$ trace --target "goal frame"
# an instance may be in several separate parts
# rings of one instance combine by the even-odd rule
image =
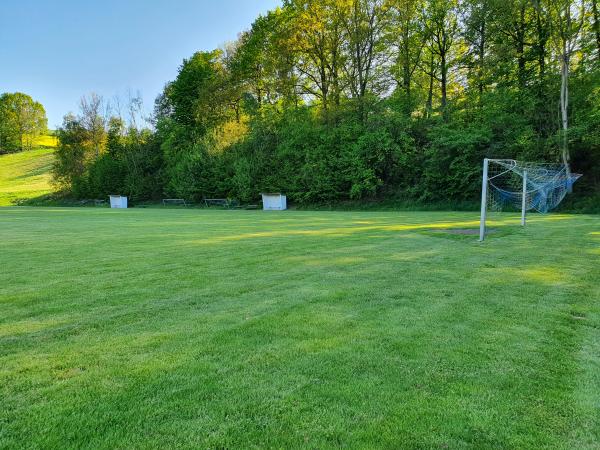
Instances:
[[[499,160],[484,158],[483,167],[481,198],[480,226],[479,239],[480,243],[485,240],[488,203],[489,181],[489,163],[497,161],[507,161],[505,160]],[[527,200],[527,172],[526,169],[523,173],[521,212],[521,226],[526,226]]]
[[[185,199],[182,199],[170,198],[168,199],[163,199],[162,201],[162,205],[165,206],[183,206],[187,208],[188,204]]]

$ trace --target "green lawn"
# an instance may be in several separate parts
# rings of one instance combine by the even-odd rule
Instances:
[[[569,449],[600,448],[600,216],[533,215],[526,230],[519,227],[515,215],[492,215],[496,232],[482,245],[473,237],[440,232],[447,227],[468,228],[477,226],[475,213],[423,213],[207,211],[175,209],[60,209],[0,208],[0,448],[225,448],[558,448]]]
[[[0,155],[0,206],[6,206],[11,205],[20,200],[24,200],[50,193],[52,191],[50,170],[54,159],[54,148],[40,148],[38,149],[5,155]],[[53,137],[44,137],[47,141]]]

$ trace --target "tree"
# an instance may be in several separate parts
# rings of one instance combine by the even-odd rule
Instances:
[[[450,65],[451,50],[453,46],[458,28],[458,22],[456,12],[456,4],[454,1],[442,0],[428,0],[426,8],[426,16],[425,21],[426,31],[429,37],[429,46],[431,53],[439,58],[439,65],[441,97],[441,109],[443,117],[447,120],[447,102],[448,76]]]
[[[179,124],[191,127],[197,137],[204,136],[211,129],[222,122],[229,111],[227,88],[227,76],[222,58],[223,53],[220,49],[212,52],[197,52],[190,59],[184,60],[177,77],[165,90],[166,97],[172,108],[172,119]]]
[[[492,25],[494,29],[497,48],[500,54],[500,59],[512,69],[507,71],[509,75],[513,75],[516,67],[516,78],[518,87],[523,91],[527,85],[527,74],[528,50],[531,45],[529,38],[532,27],[532,22],[530,19],[530,10],[533,4],[530,0],[493,0],[493,13],[496,18]],[[512,82],[512,78],[507,81]]]
[[[377,86],[377,82],[381,81],[385,76],[384,64],[387,60],[387,55],[384,38],[384,32],[389,22],[390,14],[388,5],[382,0],[345,0],[344,25],[347,36],[346,41],[347,63],[345,68],[348,80],[351,96],[358,101],[360,119],[365,120],[365,98],[367,93],[371,91],[377,95],[387,90],[385,85]]]
[[[342,12],[339,1],[333,0],[292,0],[287,3],[287,9],[291,17],[291,32],[288,40],[290,50],[295,54],[294,65],[299,74],[299,85],[303,93],[307,94],[317,99],[326,118],[331,106],[339,106],[344,83],[342,79],[344,60],[343,47]]]
[[[4,152],[21,151],[32,148],[35,138],[47,131],[47,120],[45,110],[41,103],[34,101],[29,95],[17,92],[17,93],[7,93],[0,95],[0,153]]]
[[[79,121],[83,127],[87,130],[88,139],[94,151],[94,156],[98,158],[105,142],[106,134],[107,111],[110,107],[104,103],[104,99],[96,93],[92,93],[88,96],[82,97],[80,101],[80,112]]]
[[[232,50],[225,58],[231,86],[237,95],[231,95],[232,105],[238,117],[243,103],[247,105],[246,112],[257,112],[264,106],[273,106],[280,103],[283,108],[296,107],[300,102],[300,95],[307,93],[300,91],[301,85],[296,67],[300,57],[298,49],[294,48],[297,30],[293,13],[294,5],[288,3],[284,8],[280,8],[256,19],[249,31],[242,33]],[[249,104],[255,103],[256,109]]]
[[[155,104],[154,133],[139,128],[140,105],[130,100],[129,119],[111,118],[104,111],[107,105],[93,97],[83,102],[80,116],[68,120],[60,131],[59,159],[69,168],[71,191],[80,196],[102,196],[114,190],[142,199],[170,195],[198,201],[205,197],[231,197],[254,203],[258,191],[284,190],[294,202],[313,202],[372,198],[453,202],[474,199],[479,189],[481,159],[485,157],[555,162],[557,155],[586,177],[575,186],[589,199],[600,198],[600,141],[598,137],[600,72],[597,0],[283,0],[283,6],[261,16],[235,41],[213,52],[199,52],[184,60],[175,79],[167,84]]]
[[[599,66],[600,64],[600,17],[598,5],[598,0],[591,0],[592,22],[592,27],[594,34],[596,46],[596,56]]]
[[[396,47],[396,60],[391,72],[398,86],[403,92],[405,99],[404,105],[407,115],[411,115],[414,105],[412,91],[413,77],[421,61],[424,51],[424,27],[422,15],[422,2],[415,0],[394,0],[390,2],[391,14],[391,24],[387,31],[386,39],[392,46]]]
[[[58,144],[55,154],[55,159],[52,170],[54,183],[59,187],[63,189],[73,189],[77,187],[78,183],[82,178],[85,172],[86,166],[88,134],[86,129],[76,117],[72,114],[68,114],[64,117],[62,126],[57,130]]]
[[[561,88],[560,86],[560,107],[562,130],[562,146],[561,150],[563,162],[568,171],[570,158],[568,146],[569,114],[569,79],[572,56],[577,49],[579,44],[578,38],[584,22],[584,15],[583,5],[574,0],[549,0],[552,17],[552,21],[555,31],[554,35],[557,52],[559,56],[560,62]]]
[[[492,18],[492,9],[489,0],[467,0],[462,3],[464,29],[463,34],[467,47],[466,61],[472,83],[475,85],[477,91],[479,104],[481,107],[482,97],[484,92],[489,82],[488,80],[490,71],[488,66],[489,42],[489,23]]]

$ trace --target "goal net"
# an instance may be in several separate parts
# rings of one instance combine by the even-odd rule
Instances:
[[[526,212],[534,210],[540,213],[546,213],[558,206],[581,175],[571,173],[568,167],[562,164],[524,162],[508,159],[485,159],[483,171],[480,240],[484,240],[486,214],[488,210],[500,211],[508,207],[521,212],[521,224],[525,225]]]
[[[188,206],[188,205],[185,200],[186,199],[163,199],[162,202],[163,206],[184,206],[184,207]]]

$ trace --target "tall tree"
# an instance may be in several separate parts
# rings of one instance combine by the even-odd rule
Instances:
[[[109,106],[105,104],[104,99],[96,93],[92,93],[88,96],[83,96],[80,100],[80,114],[79,121],[83,127],[87,130],[88,138],[94,151],[94,156],[98,158],[105,142],[106,136],[106,128]]]
[[[561,150],[563,162],[568,170],[570,158],[568,146],[569,116],[569,80],[572,57],[574,53],[578,48],[579,42],[579,35],[584,22],[584,12],[582,3],[575,0],[549,0],[552,17],[552,23],[555,30],[554,35],[557,53],[560,59],[560,72],[561,76],[560,99],[560,105],[562,132],[562,146]]]
[[[600,17],[598,4],[598,0],[591,0],[592,24],[592,28],[594,32],[595,39],[596,45],[596,57],[600,66]]]
[[[41,103],[34,101],[29,95],[17,92],[18,93],[5,93],[0,96],[0,152],[6,152],[19,150],[21,151],[32,148],[35,138],[47,131],[47,120],[45,110]]]
[[[424,29],[422,17],[422,2],[418,0],[392,0],[390,4],[391,14],[391,25],[387,31],[387,41],[397,49],[396,60],[392,73],[405,98],[404,102],[407,115],[411,113],[414,106],[412,91],[414,74],[420,64],[424,48]]]
[[[68,114],[64,117],[62,126],[57,130],[58,144],[55,154],[55,158],[52,170],[54,183],[59,187],[63,189],[73,189],[85,173],[86,165],[86,161],[88,161],[88,141],[89,137],[86,129],[77,118],[72,114]]]
[[[532,0],[534,5],[535,27],[535,34],[534,36],[535,42],[533,46],[537,61],[538,69],[538,79],[542,84],[546,75],[546,58],[548,57],[547,44],[551,36],[550,23],[549,25],[547,6],[546,2],[542,0]]]
[[[169,118],[174,120],[177,124],[189,127],[190,131],[197,137],[203,137],[213,128],[222,122],[229,111],[227,84],[228,80],[226,69],[223,59],[223,53],[220,49],[212,52],[197,52],[189,59],[185,59],[175,80],[165,88],[165,97],[170,106],[163,110],[173,112]]]
[[[344,87],[342,79],[342,68],[345,60],[343,50],[342,10],[338,0],[292,0],[286,3],[293,18],[291,35],[289,40],[291,51],[296,54],[295,66],[301,77],[301,88],[305,94],[313,95],[320,103],[326,117],[331,105],[338,106],[340,102],[341,92]]]
[[[447,119],[448,76],[451,63],[451,52],[458,32],[457,3],[452,0],[428,0],[426,8],[426,16],[425,21],[431,54],[436,56],[439,60],[439,64],[441,99],[441,109],[443,117]]]
[[[379,86],[378,82],[383,81],[387,52],[385,45],[385,30],[388,25],[390,16],[388,4],[383,0],[347,0],[344,4],[344,26],[347,37],[346,42],[347,59],[346,70],[351,96],[358,100],[359,113],[364,120],[364,105],[366,94],[370,91],[378,95],[385,90],[386,86]]]
[[[225,58],[227,69],[229,70],[232,84],[240,87],[240,94],[247,93],[255,100],[259,109],[264,105],[275,103],[282,97],[293,97],[295,93],[287,34],[291,33],[287,10],[278,9],[256,19],[250,30],[241,34],[237,42],[231,46]]]
[[[483,92],[489,83],[489,66],[488,62],[489,44],[489,23],[492,17],[492,9],[489,0],[465,0],[462,5],[463,18],[462,19],[464,25],[463,36],[467,46],[466,59],[468,69],[469,67],[470,80],[476,88],[478,95],[479,104],[481,105]]]
[[[530,10],[533,5],[531,0],[493,0],[493,12],[495,19],[493,26],[498,32],[495,37],[498,48],[503,50],[502,61],[512,68],[516,68],[516,74],[517,86],[522,90],[526,89],[528,77],[527,74],[528,50],[532,43],[528,39],[531,32],[532,22],[530,19]],[[508,71],[511,73],[515,73],[515,69]]]

